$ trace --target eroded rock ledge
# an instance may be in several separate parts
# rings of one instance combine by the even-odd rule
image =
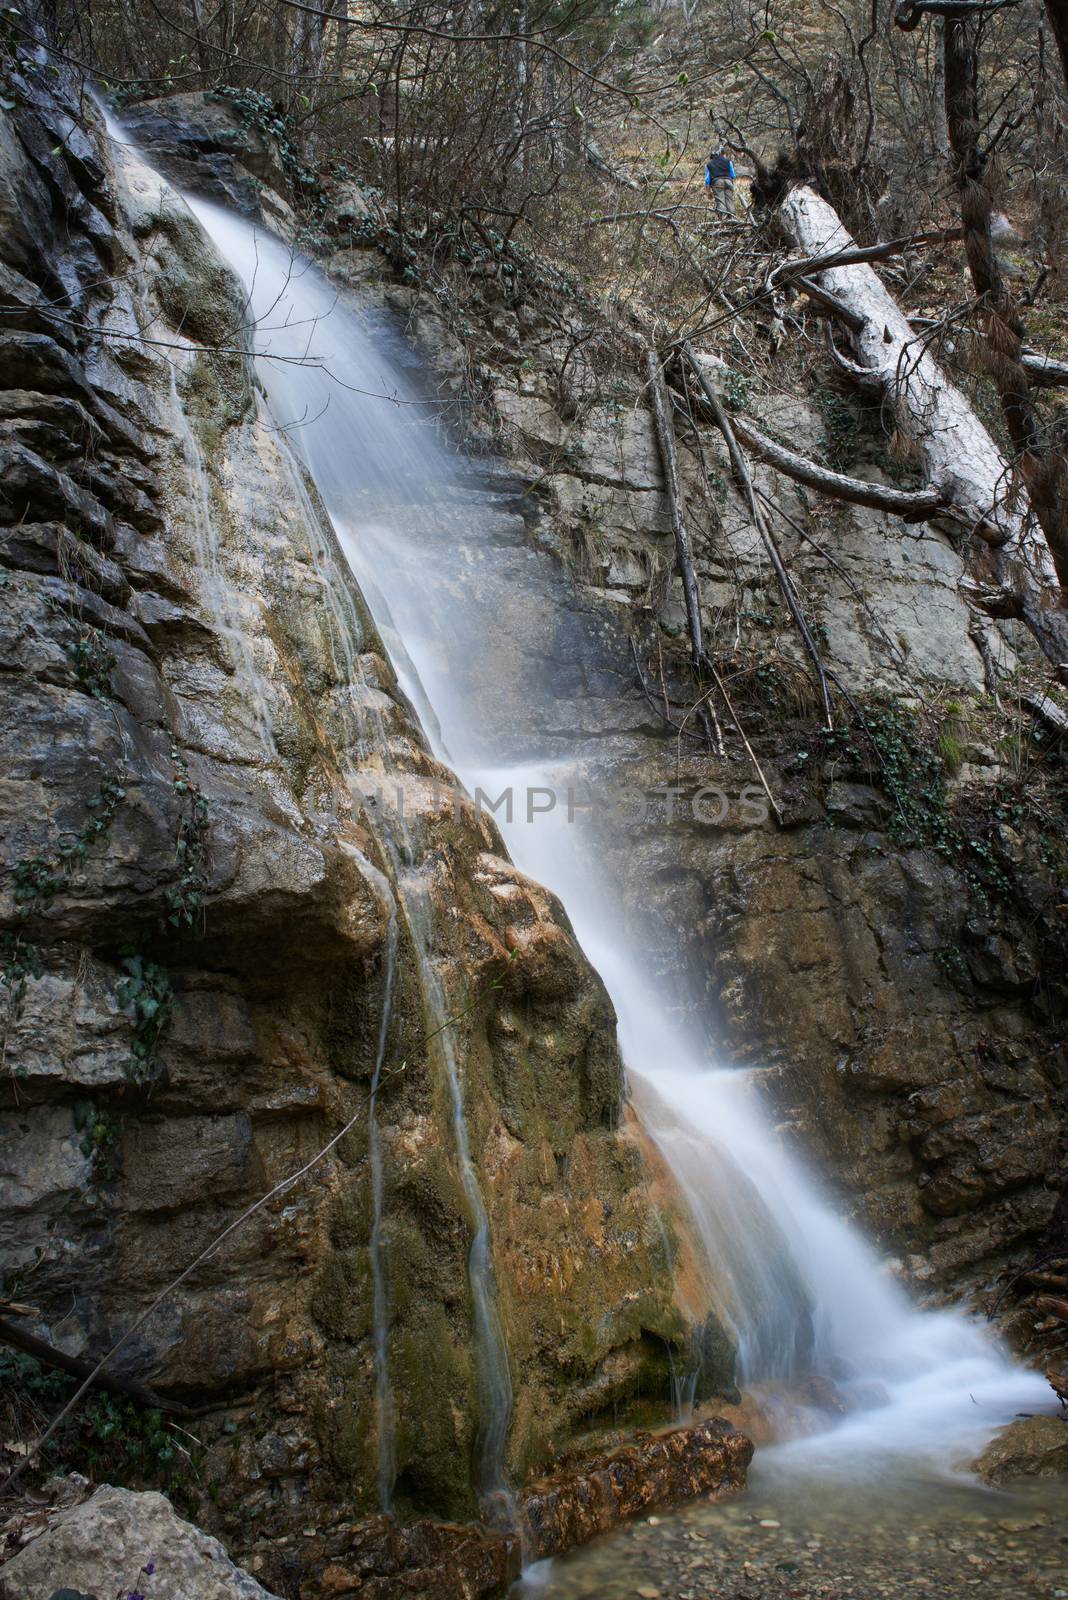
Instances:
[[[669,1360],[691,1337],[672,1285],[669,1218],[656,1214],[640,1149],[619,1128],[623,1084],[610,1004],[553,897],[513,868],[490,821],[448,800],[451,777],[431,758],[332,535],[233,343],[242,296],[178,195],[106,136],[93,106],[31,49],[11,71],[18,104],[0,125],[0,266],[12,314],[0,338],[0,572],[0,787],[4,1082],[0,1089],[0,1269],[30,1335],[91,1366],[221,1230],[355,1118],[351,1132],[308,1183],[259,1212],[123,1345],[112,1371],[197,1414],[199,1516],[242,1556],[259,1538],[307,1551],[300,1530],[378,1507],[368,1101],[383,1007],[391,1001],[378,1110],[384,1160],[384,1225],[398,1512],[414,1520],[473,1517],[479,1417],[467,1262],[473,1226],[413,931],[401,916],[391,965],[390,852],[362,794],[385,769],[405,786],[413,862],[434,913],[431,946],[463,1071],[467,1120],[492,1231],[496,1287],[514,1369],[508,1472],[517,1484],[550,1465],[599,1414],[668,1387]]]
[[[23,1547],[0,1570],[0,1600],[50,1600],[58,1584],[106,1600],[150,1567],[153,1600],[277,1600],[272,1591],[306,1600],[394,1600],[400,1594],[434,1600],[500,1600],[519,1574],[521,1564],[563,1552],[646,1511],[702,1496],[717,1496],[741,1489],[752,1452],[750,1441],[719,1419],[636,1438],[625,1446],[576,1462],[526,1490],[517,1506],[524,1534],[475,1525],[420,1520],[404,1525],[382,1514],[322,1531],[303,1529],[291,1556],[284,1543],[266,1545],[249,1560],[258,1577],[233,1565],[218,1542],[178,1516],[164,1496],[104,1486],[91,1493],[83,1479],[62,1484],[54,1508],[37,1507],[8,1526],[8,1540]]]

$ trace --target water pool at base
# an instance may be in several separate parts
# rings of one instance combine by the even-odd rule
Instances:
[[[746,1492],[722,1503],[698,1502],[663,1517],[653,1514],[566,1556],[535,1567],[519,1591],[524,1600],[832,1600],[913,1600],[916,1596],[952,1600],[959,1595],[989,1596],[994,1600],[1065,1600],[1068,1595],[1068,1487],[1064,1480],[1034,1480],[996,1490],[967,1479],[923,1476],[805,1479],[773,1449],[756,1454]]]

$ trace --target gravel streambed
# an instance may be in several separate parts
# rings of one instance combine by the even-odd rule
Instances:
[[[534,1570],[521,1589],[525,1600],[781,1600],[888,1600],[981,1595],[1000,1600],[1068,1600],[1068,1481],[1035,1481],[997,1491],[963,1479],[906,1477],[810,1483],[774,1465],[774,1450],[756,1458],[745,1494],[721,1504],[695,1503],[668,1515],[654,1516]]]

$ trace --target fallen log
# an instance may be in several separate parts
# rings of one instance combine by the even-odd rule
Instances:
[[[1068,714],[1048,696],[1023,692],[1019,697],[1021,705],[1053,731],[1061,736],[1068,734]]]
[[[998,585],[1014,596],[1019,614],[1063,680],[1068,683],[1068,616],[1048,546],[1009,464],[963,394],[951,384],[869,263],[853,263],[812,274],[813,283],[846,311],[854,358],[840,358],[853,376],[877,387],[922,458],[929,483],[960,517],[963,527],[991,547],[981,558]],[[780,204],[782,219],[795,244],[810,257],[848,250],[854,245],[835,210],[808,186],[791,189]]]
[[[84,1379],[93,1372],[93,1363],[72,1356],[21,1328],[6,1318],[0,1318],[0,1345],[9,1346],[33,1357],[43,1365],[66,1373],[73,1377]],[[149,1388],[134,1379],[125,1378],[117,1374],[101,1372],[93,1379],[99,1387],[130,1399],[147,1408],[173,1415],[188,1415],[187,1408],[162,1398]]]
[[[704,654],[699,595],[687,525],[685,503],[678,463],[677,445],[671,416],[662,364],[656,350],[648,349],[645,358],[646,375],[671,518],[678,567],[683,587],[694,665],[700,667]]]

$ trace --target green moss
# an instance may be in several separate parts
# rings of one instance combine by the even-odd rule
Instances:
[[[442,1516],[461,1518],[477,1515],[476,1477],[477,1419],[477,1389],[466,1321],[458,1332],[441,1304],[424,1304],[419,1322],[400,1331],[391,1343],[391,1372],[400,1420],[397,1437],[398,1499],[414,1509],[428,1510]]]
[[[945,771],[953,777],[958,774],[964,762],[964,753],[962,744],[954,732],[944,728],[939,734],[937,740],[938,753]]]
[[[364,1248],[331,1252],[319,1271],[310,1301],[310,1310],[322,1329],[332,1337],[347,1343],[354,1343],[370,1335],[372,1326],[373,1304],[372,1282],[368,1252]]]

